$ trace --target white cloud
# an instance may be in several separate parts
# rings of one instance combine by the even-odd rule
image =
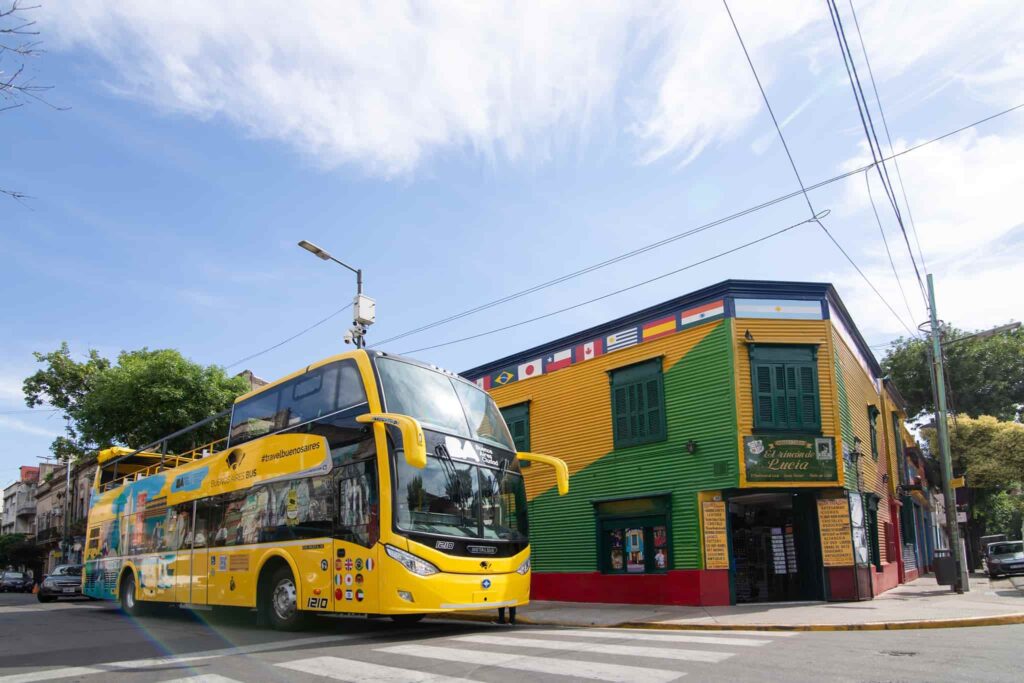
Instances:
[[[0,429],[6,429],[33,435],[55,438],[61,435],[59,431],[49,429],[30,424],[22,420],[8,416],[0,415]]]

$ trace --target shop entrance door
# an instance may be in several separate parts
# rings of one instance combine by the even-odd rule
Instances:
[[[728,505],[730,518],[735,597],[737,603],[818,600],[824,599],[814,497],[813,493],[772,493],[748,494],[729,498]]]

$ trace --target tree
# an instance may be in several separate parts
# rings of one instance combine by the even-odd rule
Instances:
[[[39,85],[26,74],[27,59],[41,55],[40,42],[36,39],[39,33],[35,28],[35,22],[26,18],[26,14],[39,6],[25,6],[18,0],[0,3],[0,112],[21,107],[30,102],[38,102],[55,109],[62,109],[49,103],[43,96],[51,87]],[[16,200],[26,199],[27,195],[20,191],[0,188],[0,192]]]
[[[946,326],[943,330],[946,374],[952,400],[950,405],[958,412],[973,416],[992,415],[1004,421],[1019,418],[1024,402],[1024,333],[1019,331],[994,335],[990,337],[952,341],[970,333]],[[881,362],[884,370],[893,380],[908,404],[908,414],[916,416],[923,412],[935,412],[928,359],[929,341],[900,337]]]
[[[36,360],[46,366],[25,380],[23,387],[27,404],[31,407],[48,403],[64,411],[68,421],[67,437],[57,437],[50,449],[61,459],[78,457],[87,451],[117,445],[132,448],[140,448],[229,407],[235,398],[249,389],[247,381],[240,377],[229,377],[219,366],[203,366],[186,359],[177,351],[168,349],[127,351],[121,353],[115,365],[92,350],[84,362],[74,361],[65,342],[56,352],[35,354]],[[191,448],[225,435],[226,421],[220,420],[170,445],[175,450]]]

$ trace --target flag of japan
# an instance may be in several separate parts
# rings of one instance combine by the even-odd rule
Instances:
[[[580,362],[594,358],[603,354],[603,339],[597,339],[583,344],[576,347],[576,361]]]
[[[518,366],[518,376],[520,380],[526,379],[532,377],[543,375],[542,360],[539,358]]]

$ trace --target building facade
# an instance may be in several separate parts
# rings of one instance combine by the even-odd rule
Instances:
[[[96,456],[92,455],[72,464],[69,474],[63,465],[57,468],[39,484],[36,493],[36,504],[37,508],[35,534],[36,543],[45,549],[44,570],[47,574],[59,563],[81,563],[85,537],[85,528],[88,506],[96,470]],[[65,525],[65,514],[70,516]]]
[[[557,497],[552,474],[542,468],[524,468],[529,500],[534,575],[533,598],[540,599],[625,603],[715,605],[769,601],[867,599],[898,584],[900,577],[896,453],[904,416],[896,388],[887,389],[880,369],[832,286],[826,284],[726,281],[582,332],[466,371],[462,374],[490,392],[501,407],[520,450],[548,453],[565,459],[572,475],[569,495]]]
[[[19,470],[19,478],[3,490],[3,518],[0,533],[5,534],[33,534],[35,529],[36,501],[36,488],[40,478],[41,468],[33,466],[21,466]],[[44,465],[41,472],[44,476],[48,471]]]

